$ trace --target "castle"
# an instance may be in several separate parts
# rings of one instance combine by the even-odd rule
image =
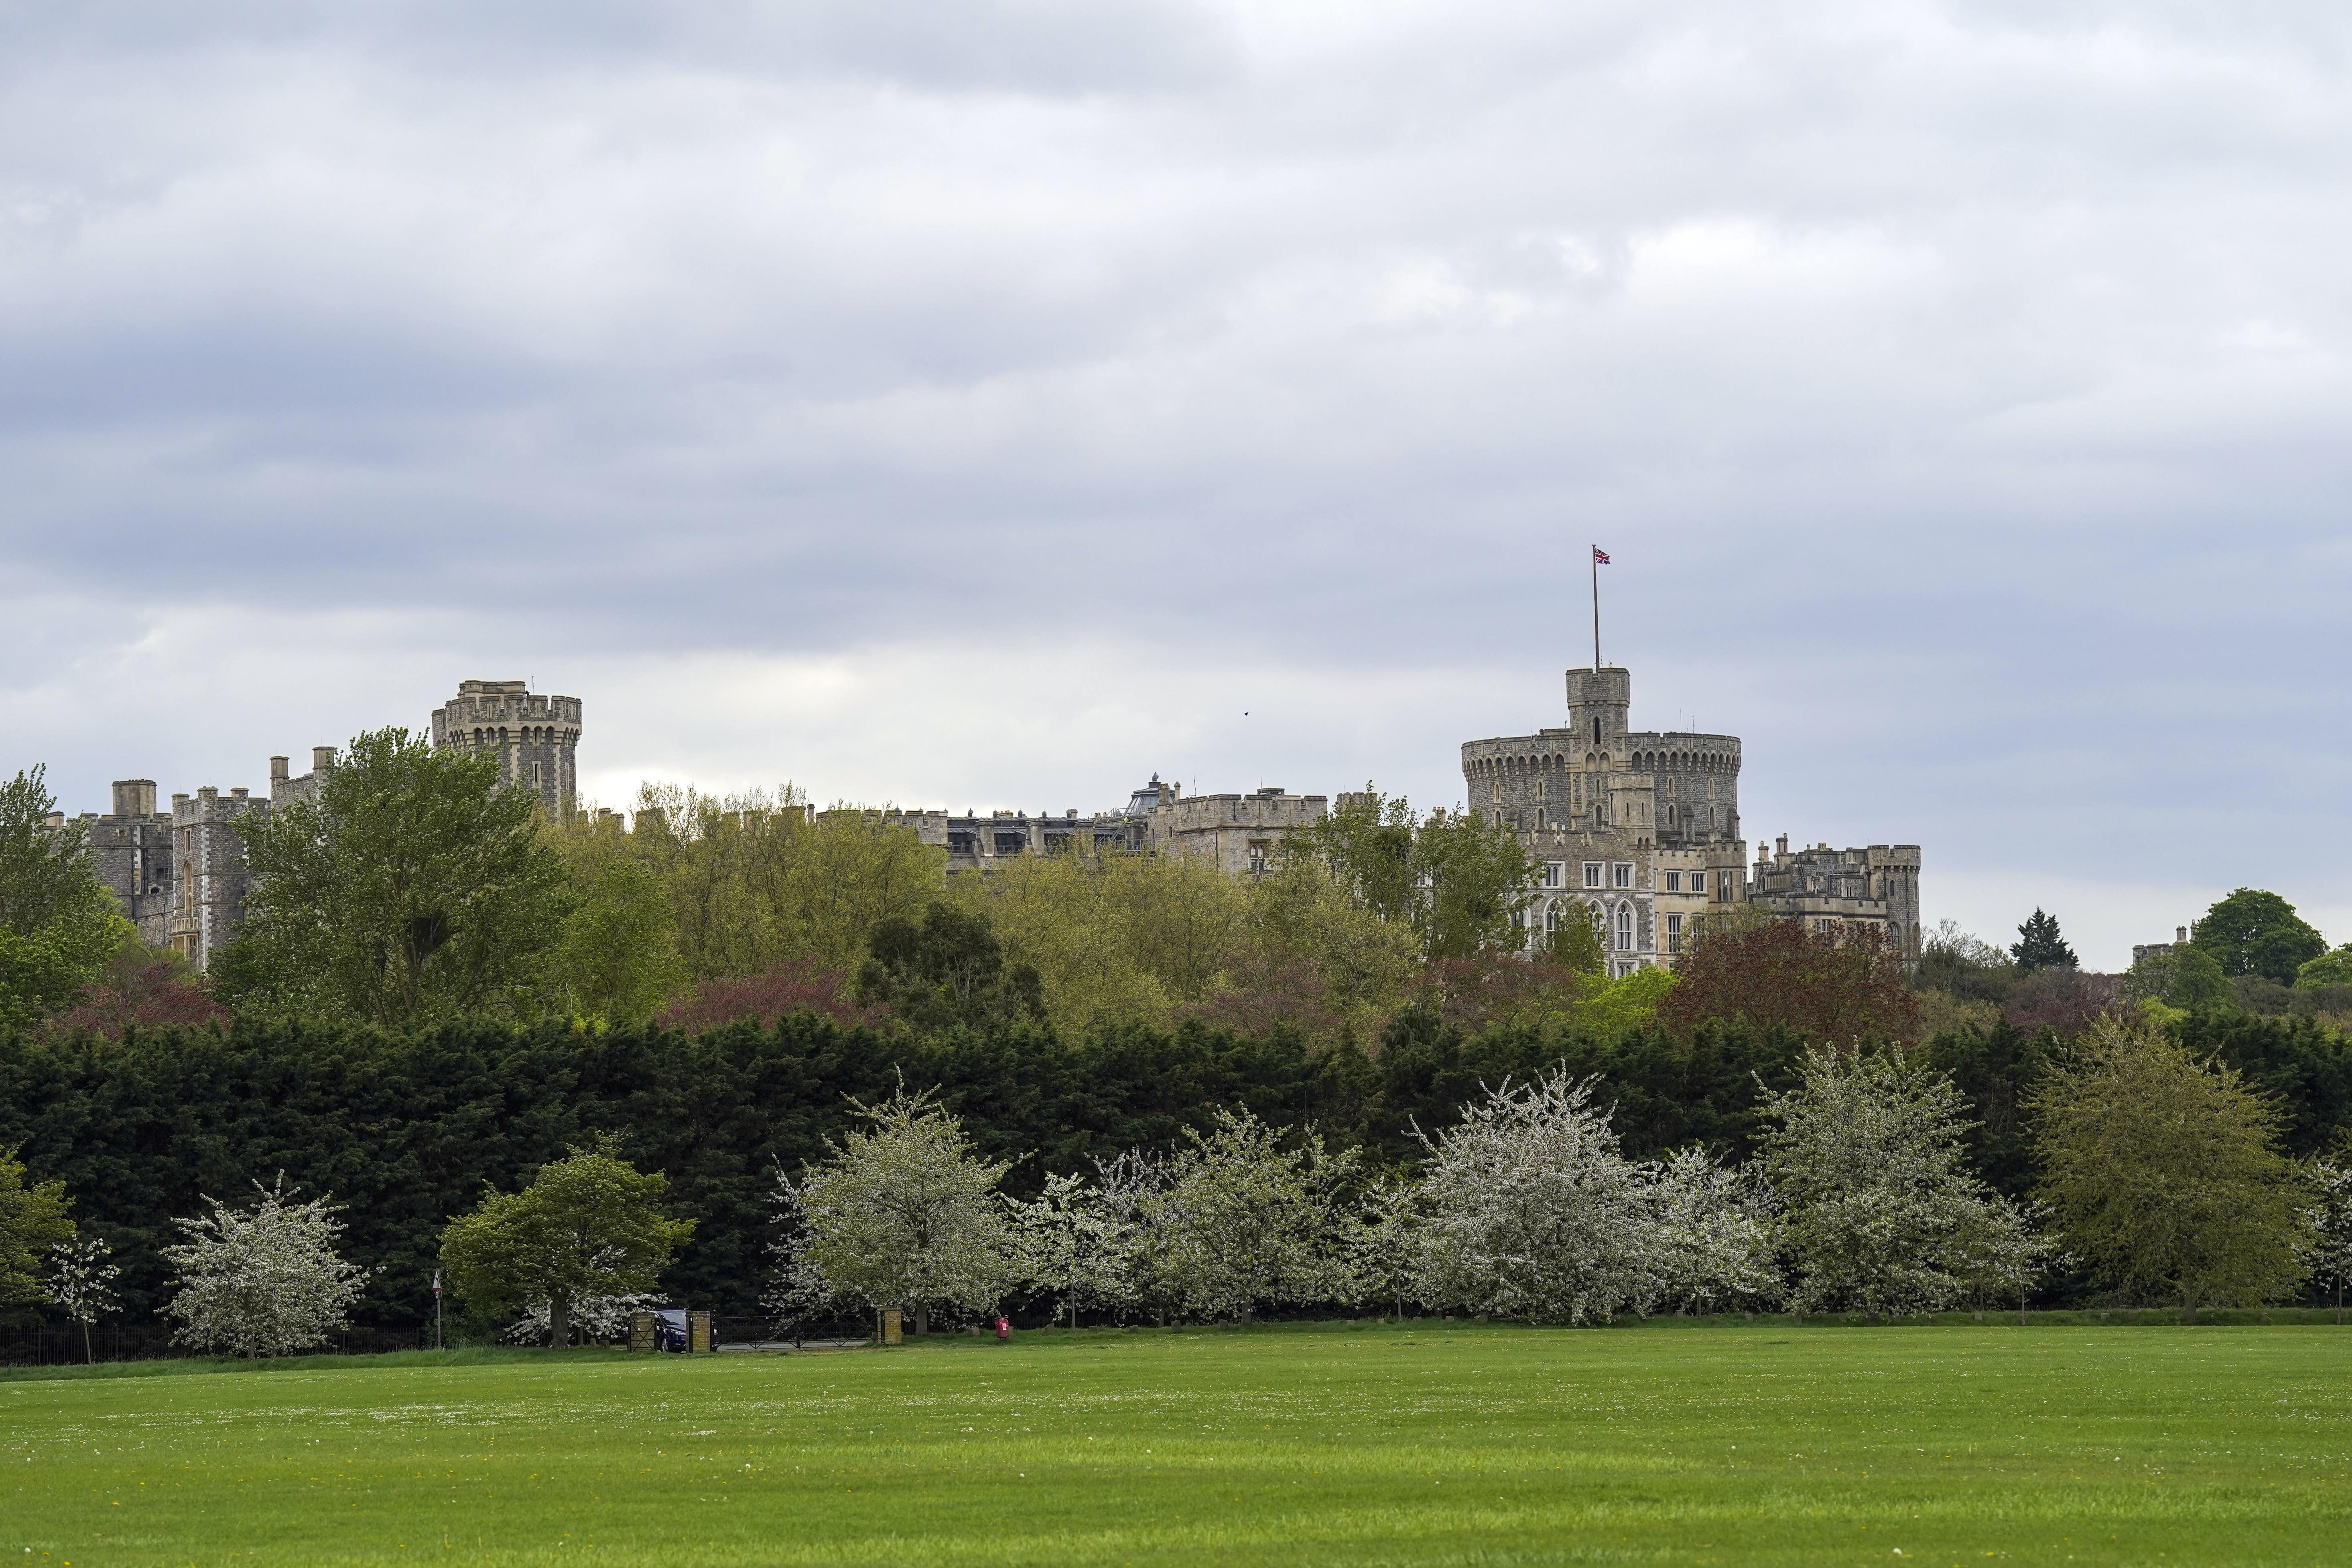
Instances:
[[[1566,672],[1567,724],[1528,735],[1465,742],[1460,753],[1468,805],[1494,825],[1512,828],[1541,868],[1529,937],[1580,918],[1592,923],[1617,974],[1675,961],[1699,918],[1747,902],[1828,935],[1874,930],[1909,963],[1919,952],[1918,846],[1901,845],[1833,850],[1824,844],[1791,854],[1785,837],[1748,868],[1737,794],[1742,746],[1735,735],[1631,730],[1630,671],[1605,666]]]
[[[1460,747],[1467,807],[1516,834],[1540,870],[1528,922],[1528,946],[1572,919],[1591,922],[1615,974],[1675,963],[1703,918],[1748,904],[1828,934],[1874,931],[1910,962],[1920,951],[1917,845],[1790,848],[1784,836],[1748,864],[1737,797],[1742,743],[1736,735],[1631,730],[1631,676],[1623,667],[1603,667],[1566,672],[1566,723],[1528,735],[1472,741]],[[336,761],[334,747],[315,747],[309,773],[290,777],[287,757],[270,757],[268,797],[206,785],[159,813],[152,780],[115,782],[111,813],[81,817],[100,872],[149,944],[172,948],[204,967],[239,925],[251,880],[237,822],[316,795]],[[1090,814],[899,810],[857,813],[906,826],[946,853],[947,871],[986,873],[1013,857],[1066,852],[1147,852],[1202,858],[1236,877],[1265,871],[1288,835],[1325,818],[1329,798],[1266,787],[1246,794],[1186,795],[1156,774],[1118,809]],[[569,811],[576,796],[581,700],[530,693],[523,681],[467,679],[429,721],[432,745],[496,757],[501,785],[534,792],[551,816]]]
[[[85,813],[79,817],[98,876],[113,892],[144,943],[181,953],[203,969],[240,924],[252,879],[237,823],[298,800],[315,802],[320,784],[335,763],[336,747],[313,747],[310,772],[292,777],[286,755],[268,758],[268,796],[257,797],[242,785],[224,792],[211,785],[172,796],[169,812],[157,810],[157,784],[147,779],[114,781],[109,814]],[[565,809],[576,792],[576,751],[583,709],[579,698],[530,695],[522,681],[465,680],[457,697],[431,714],[432,744],[497,755],[502,784],[533,789],[551,814]],[[50,826],[64,826],[64,813],[52,813]]]

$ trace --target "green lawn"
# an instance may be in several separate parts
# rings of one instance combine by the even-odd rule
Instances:
[[[0,1378],[0,1564],[463,1563],[708,1564],[1545,1563],[2337,1563],[2352,1558],[2352,1328],[1812,1328],[1760,1324],[1574,1331],[1457,1325],[1023,1335],[1009,1346],[957,1339],[889,1352],[699,1358],[507,1352],[301,1361],[255,1370]]]

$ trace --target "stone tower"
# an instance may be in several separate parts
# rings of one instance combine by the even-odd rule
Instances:
[[[1467,805],[1495,826],[1513,828],[1540,869],[1529,937],[1572,919],[1591,922],[1617,974],[1645,964],[1672,963],[1698,919],[1741,900],[1745,890],[1745,847],[1740,837],[1737,795],[1742,744],[1734,735],[1682,731],[1634,731],[1630,729],[1631,673],[1621,666],[1566,671],[1567,724],[1533,734],[1471,742],[1461,748]]]
[[[529,692],[524,680],[461,680],[458,694],[431,714],[431,733],[434,745],[493,754],[499,760],[501,784],[527,788],[538,795],[551,817],[560,817],[570,810],[577,795],[576,748],[581,728],[582,702],[577,697],[540,695]]]

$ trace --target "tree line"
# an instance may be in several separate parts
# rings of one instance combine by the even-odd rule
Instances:
[[[1221,1105],[1167,1142],[1136,1144],[1042,1176],[1026,1197],[1003,1189],[1016,1159],[990,1156],[934,1090],[906,1087],[864,1103],[794,1171],[776,1163],[760,1183],[769,1222],[752,1277],[780,1332],[887,1308],[911,1315],[916,1333],[1024,1302],[1060,1321],[1248,1321],[1261,1312],[1417,1309],[1562,1323],[1604,1323],[1631,1313],[1775,1310],[1901,1318],[1969,1305],[2026,1308],[2050,1276],[2073,1269],[2120,1300],[2171,1301],[2192,1322],[2203,1307],[2278,1301],[2314,1282],[2340,1302],[2352,1276],[2352,1163],[2284,1156],[2276,1105],[2147,1023],[2108,1018],[2039,1084],[2031,1103],[2042,1173],[2024,1202],[1998,1192],[1968,1166],[1966,1103],[1948,1076],[1899,1047],[1802,1050],[1788,1088],[1759,1097],[1750,1158],[1736,1162],[1692,1142],[1653,1159],[1633,1158],[1596,1082],[1561,1068],[1490,1082],[1431,1126],[1411,1123],[1415,1159],[1395,1163]],[[636,1170],[618,1136],[602,1131],[419,1234],[481,1326],[559,1346],[617,1333],[631,1310],[654,1303],[699,1218],[672,1211],[669,1173]],[[264,1355],[304,1349],[335,1331],[376,1269],[342,1255],[343,1211],[366,1215],[367,1203],[297,1202],[282,1173],[246,1208],[206,1195],[204,1215],[173,1217],[163,1310],[195,1348]],[[50,1241],[49,1296],[82,1323],[119,1306],[106,1239],[75,1233],[57,1179],[27,1190],[16,1162],[0,1163],[0,1264],[16,1268],[31,1244]],[[12,1220],[30,1215],[40,1234],[11,1235]]]

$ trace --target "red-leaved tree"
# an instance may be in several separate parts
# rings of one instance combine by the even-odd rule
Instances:
[[[1468,957],[1435,960],[1426,964],[1407,987],[1406,1005],[1433,1012],[1444,1023],[1470,1035],[1497,1025],[1563,1024],[1569,1020],[1588,982],[1570,965],[1541,953],[1530,956],[1497,950],[1487,950]]]
[[[658,1025],[694,1034],[747,1020],[765,1029],[781,1017],[802,1012],[820,1014],[845,1026],[873,1026],[890,1016],[887,1005],[863,1005],[851,999],[850,975],[811,958],[786,961],[757,974],[703,980],[671,1001],[656,1018]]]
[[[1340,1037],[1345,1021],[1331,1005],[1328,990],[1309,964],[1297,961],[1252,960],[1235,964],[1227,975],[1228,985],[1186,1008],[1185,1014],[1213,1028],[1258,1038],[1285,1029],[1317,1046],[1328,1045]]]
[[[1710,935],[1676,963],[1676,984],[1659,1006],[1660,1021],[1685,1034],[1707,1020],[1743,1020],[1757,1027],[1785,1026],[1812,1044],[1834,1047],[1872,1041],[1916,1041],[1921,1029],[1917,1001],[1905,980],[1900,955],[1870,927],[1847,936],[1817,934],[1795,921],[1775,920],[1754,928]]]
[[[58,1037],[85,1032],[118,1041],[127,1028],[226,1024],[230,1011],[214,999],[191,964],[179,955],[131,944],[124,948],[71,1006],[50,1018],[44,1028]]]

